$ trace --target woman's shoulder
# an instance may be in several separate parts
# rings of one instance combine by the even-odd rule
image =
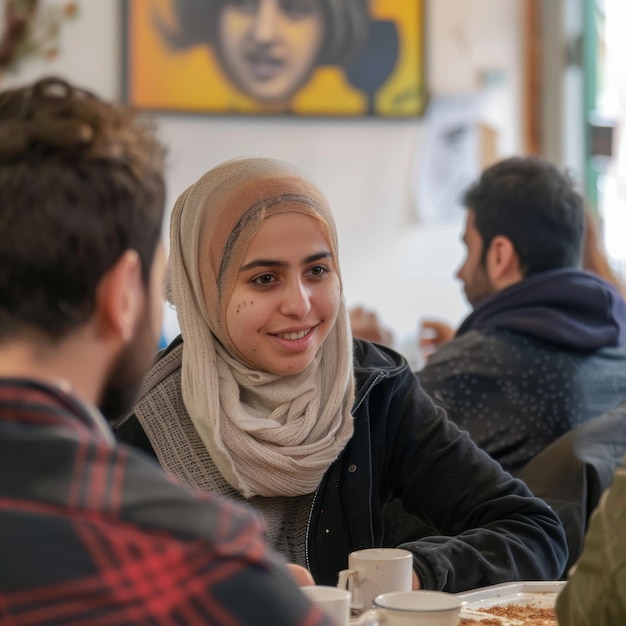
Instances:
[[[152,366],[145,378],[140,396],[141,397],[148,393],[176,371],[180,370],[182,362],[183,339],[181,333],[165,348],[158,351],[155,358]]]
[[[117,439],[136,446],[154,455],[152,446],[137,416],[137,409],[145,402],[150,402],[150,398],[157,392],[157,388],[165,383],[171,390],[172,386],[178,388],[178,381],[175,377],[180,376],[183,343],[182,336],[178,335],[167,347],[157,352],[153,365],[145,377],[138,397],[133,408],[123,418],[113,423],[112,427]]]
[[[183,341],[182,334],[179,333],[167,346],[157,352],[154,363],[157,363],[177,349],[183,345]]]
[[[400,354],[391,348],[360,339],[353,338],[353,361],[355,373],[357,380],[366,379],[371,375],[377,375],[383,372],[386,377],[396,376],[406,372],[410,373],[410,368],[406,359]]]

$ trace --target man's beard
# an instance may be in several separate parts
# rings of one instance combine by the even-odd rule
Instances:
[[[464,284],[464,291],[467,299],[474,310],[494,294],[496,290],[489,277],[485,261],[482,261],[475,271],[471,283]]]
[[[113,422],[125,416],[133,407],[140,389],[144,377],[153,362],[156,352],[158,339],[153,331],[147,305],[144,312],[138,321],[133,338],[130,342],[122,351],[112,366],[103,390],[99,406],[102,413],[109,422]]]

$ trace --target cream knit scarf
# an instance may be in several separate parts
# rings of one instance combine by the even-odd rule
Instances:
[[[227,482],[244,496],[295,496],[313,492],[327,469],[343,449],[352,434],[351,409],[354,397],[351,336],[347,312],[343,299],[336,324],[310,366],[298,375],[280,376],[254,369],[238,352],[226,332],[225,311],[236,276],[249,243],[260,228],[265,218],[278,212],[299,211],[319,220],[337,262],[337,243],[335,225],[326,200],[317,188],[303,173],[287,163],[268,159],[252,158],[227,162],[205,174],[179,198],[172,213],[170,260],[167,290],[176,309],[184,341],[181,382],[183,401],[194,425],[215,464]]]

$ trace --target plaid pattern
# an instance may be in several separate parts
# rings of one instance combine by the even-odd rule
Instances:
[[[298,589],[272,554],[267,552],[259,518],[248,509],[214,496],[198,496],[170,481],[150,459],[129,448],[113,443],[101,416],[60,391],[28,380],[0,380],[0,625],[48,624],[99,625],[294,624],[305,626],[328,623]]]

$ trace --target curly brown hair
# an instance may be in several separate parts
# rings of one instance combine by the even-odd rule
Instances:
[[[153,125],[128,107],[107,102],[58,78],[49,77],[28,86],[0,92],[0,341],[26,328],[34,330],[53,340],[62,338],[67,332],[88,320],[93,313],[98,282],[128,249],[136,250],[141,260],[144,281],[147,285],[155,251],[161,236],[165,191],[163,174],[164,148],[154,135]]]

